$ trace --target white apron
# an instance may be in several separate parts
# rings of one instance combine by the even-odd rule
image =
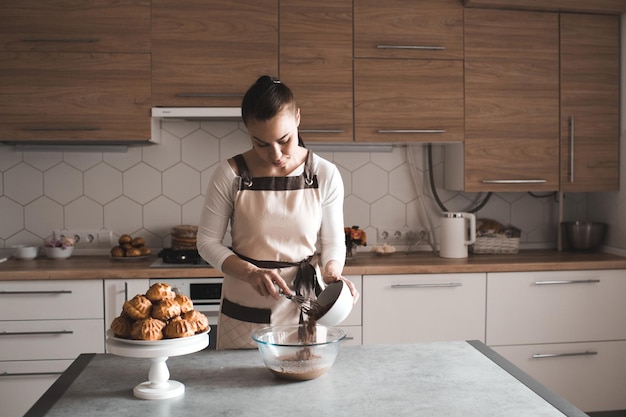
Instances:
[[[316,175],[312,175],[312,154],[309,150],[302,174],[297,176],[252,178],[242,155],[235,156],[239,175],[239,184],[234,204],[233,218],[231,222],[232,248],[240,257],[262,268],[276,269],[292,290],[311,297],[312,291],[319,292],[323,281],[317,264],[316,243],[322,220],[321,199]],[[299,310],[294,303],[281,296],[279,300],[261,296],[246,282],[225,275],[222,290],[222,299],[218,321],[217,349],[237,349],[256,348],[256,344],[251,338],[251,334],[257,329],[271,325],[298,324],[301,318]]]

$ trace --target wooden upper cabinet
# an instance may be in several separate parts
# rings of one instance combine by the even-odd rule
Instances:
[[[463,7],[460,0],[389,0],[385,1],[375,0],[354,0],[354,56],[358,58],[366,57],[377,58],[463,59]]]
[[[463,140],[463,62],[455,60],[373,59],[356,59],[355,64],[354,98],[355,102],[355,141],[360,142],[446,142]]]
[[[92,142],[106,143],[119,142],[146,142],[150,137],[150,54],[125,54],[44,52],[0,52],[0,141],[17,142],[49,142],[53,143]]]
[[[463,0],[466,7],[491,8],[543,11],[577,12],[588,13],[596,13],[619,14],[626,12],[626,2],[622,0],[529,0]]]
[[[111,52],[150,52],[150,0],[3,0],[0,4],[0,51],[22,51]]]
[[[278,0],[152,0],[152,106],[240,106],[243,94],[262,74],[278,76]]]
[[[572,14],[561,14],[561,39],[560,43],[561,73],[561,190],[573,192],[604,191],[615,191],[619,189],[619,157],[620,51],[619,47],[620,35],[620,16]]]
[[[300,132],[305,142],[353,142],[352,45],[352,0],[280,0],[280,77],[293,91],[301,111]]]
[[[559,18],[556,13],[465,9],[465,150],[464,191],[553,191],[559,188]]]

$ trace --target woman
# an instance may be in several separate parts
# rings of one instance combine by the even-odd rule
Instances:
[[[294,303],[280,296],[280,292],[315,297],[324,285],[339,280],[346,281],[356,302],[358,294],[353,284],[342,275],[345,258],[345,238],[343,228],[343,183],[339,172],[333,164],[307,150],[299,137],[300,110],[290,89],[277,79],[262,75],[248,90],[242,101],[242,117],[251,139],[252,149],[221,163],[214,174],[208,187],[198,230],[198,250],[202,257],[224,273],[221,308],[218,324],[217,349],[256,348],[251,336],[253,330],[270,325],[297,324],[304,318]],[[229,223],[231,227],[232,249],[225,247],[222,242]],[[321,254],[316,254],[318,241]]]

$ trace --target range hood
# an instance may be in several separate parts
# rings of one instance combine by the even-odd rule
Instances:
[[[234,120],[241,119],[241,107],[152,107],[152,117],[159,119],[197,120]]]

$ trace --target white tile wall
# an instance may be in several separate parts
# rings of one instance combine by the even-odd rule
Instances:
[[[130,148],[126,153],[78,152],[15,152],[12,146],[0,145],[0,248],[23,243],[40,244],[56,229],[104,229],[112,231],[116,237],[124,233],[143,236],[152,248],[168,247],[171,226],[186,223],[197,224],[208,180],[219,161],[248,149],[249,141],[245,128],[237,122],[193,122],[169,121],[163,123],[161,144]],[[416,145],[409,147],[394,147],[391,153],[348,152],[320,153],[337,164],[345,184],[345,225],[358,225],[368,232],[370,246],[375,243],[376,228],[383,226],[406,226],[429,229],[431,222],[437,238],[440,212],[428,184],[425,146]],[[554,247],[556,243],[557,205],[554,198],[535,198],[525,193],[502,193],[494,195],[478,215],[516,226],[523,230],[522,243],[524,247]],[[435,179],[440,197],[450,211],[465,211],[483,198],[482,194],[449,192],[440,188],[443,183],[442,148],[435,145],[433,153]],[[586,195],[568,196],[568,214],[586,216]]]

